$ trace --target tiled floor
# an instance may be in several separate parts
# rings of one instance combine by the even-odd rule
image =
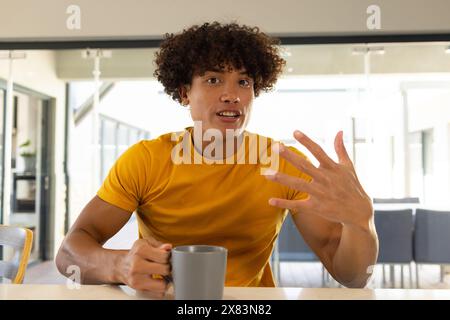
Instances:
[[[330,277],[323,277],[321,264],[316,262],[307,262],[305,263],[291,262],[280,264],[280,281],[279,286],[286,287],[337,287],[340,285]],[[420,288],[429,289],[450,289],[450,274],[446,274],[442,283],[440,280],[440,267],[437,265],[419,265],[419,278]],[[385,265],[385,280],[383,283],[383,271],[381,265],[376,265],[373,275],[367,287],[370,288],[402,288],[401,279],[401,266],[394,266],[394,282],[390,283],[390,268]],[[404,267],[403,284],[403,288],[416,288],[415,264],[412,264],[412,278],[410,277],[409,268]]]
[[[330,278],[323,284],[322,267],[320,263],[287,263],[285,262],[280,264],[280,272],[281,280],[279,286],[286,287],[306,287],[310,288],[317,287],[339,287],[338,283]],[[66,279],[58,271],[53,261],[48,261],[29,267],[25,276],[24,283],[55,284],[62,284],[66,283]],[[419,269],[420,288],[439,289],[443,288],[450,289],[450,274],[446,275],[442,284],[440,281],[440,271],[439,266],[431,265],[421,265]],[[374,270],[374,274],[371,281],[367,287],[370,288],[388,288],[392,287],[401,288],[400,270],[400,266],[396,266],[395,274],[395,286],[389,283],[383,284],[382,273],[382,269],[379,264]],[[411,287],[409,273],[405,267],[404,276],[404,288],[415,288],[415,270],[413,265],[413,278]],[[386,280],[389,281],[389,268],[386,268]]]

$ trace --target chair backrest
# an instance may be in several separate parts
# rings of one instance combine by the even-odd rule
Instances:
[[[376,229],[379,241],[379,253],[377,262],[382,263],[410,263],[413,259],[413,213],[412,209],[405,209],[401,210],[374,210],[374,216]]]
[[[450,211],[441,211],[421,209],[416,209],[415,221],[414,244],[414,261],[421,263],[450,263]]]
[[[278,239],[279,261],[317,261],[319,260],[314,253],[306,243],[294,223],[290,214],[286,217],[279,235]]]
[[[33,234],[31,230],[25,228],[1,225],[0,226],[0,246],[8,246],[13,248],[14,253],[11,259],[6,261],[0,261],[0,278],[5,278],[11,280],[11,283],[18,284],[22,283],[32,246]]]
[[[420,202],[418,197],[408,197],[406,198],[375,198],[373,199],[373,203],[375,204],[379,203],[380,204],[403,204],[408,203],[415,204],[419,204]]]

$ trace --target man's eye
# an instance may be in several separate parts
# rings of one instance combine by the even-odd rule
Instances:
[[[240,81],[240,85],[244,86],[245,87],[249,87],[250,85],[250,81],[246,79],[241,79]]]
[[[210,78],[206,81],[210,84],[216,84],[220,81],[218,80],[220,79],[213,77]]]

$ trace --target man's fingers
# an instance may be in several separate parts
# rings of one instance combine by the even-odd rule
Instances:
[[[321,179],[321,174],[319,170],[310,162],[283,145],[279,143],[274,146],[274,151],[278,153],[295,167],[299,170],[305,173],[314,179],[319,180]]]
[[[145,245],[139,248],[138,253],[142,258],[152,261],[160,263],[167,263],[169,260],[171,252],[171,244],[162,244],[159,242],[155,242],[150,239],[144,239],[147,240],[147,245]],[[158,247],[153,246],[156,244],[159,244]]]
[[[351,159],[350,158],[345,147],[343,140],[343,131],[339,131],[336,136],[335,139],[334,144],[337,155],[338,155],[339,163],[346,165],[352,165]]]
[[[320,163],[322,165],[326,167],[332,167],[336,164],[325,152],[320,146],[307,136],[303,133],[297,130],[294,132],[294,136],[298,142],[299,142],[307,148]]]
[[[155,293],[165,293],[168,287],[168,285],[166,281],[161,279],[154,279],[149,275],[137,275],[130,279],[129,286],[137,290],[146,290],[151,291]]]
[[[146,253],[146,254],[145,258],[151,261],[157,262],[160,263],[168,263],[170,258],[170,251],[167,251],[162,249],[154,248],[150,248]]]
[[[311,196],[304,200],[289,200],[278,198],[271,198],[269,199],[269,203],[270,205],[282,208],[288,209],[292,211],[297,211],[301,212],[307,210],[309,211],[313,205],[311,200]]]
[[[147,275],[156,274],[164,276],[169,276],[171,273],[171,268],[169,264],[163,263],[159,263],[151,262],[147,260],[141,259],[139,262],[134,265],[134,273],[139,274]]]
[[[316,195],[321,195],[321,192],[313,184],[306,181],[302,179],[284,174],[284,173],[267,170],[265,173],[265,177],[270,180],[276,182],[280,183],[298,191],[307,192],[305,193]]]
[[[170,251],[172,249],[172,245],[170,244],[161,244],[163,245],[159,246],[159,248],[164,250],[166,251]]]

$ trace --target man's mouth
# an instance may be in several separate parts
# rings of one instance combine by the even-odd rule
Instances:
[[[226,110],[218,112],[215,114],[220,117],[228,118],[232,119],[235,118],[235,119],[240,117],[242,114],[242,112],[238,110]]]

